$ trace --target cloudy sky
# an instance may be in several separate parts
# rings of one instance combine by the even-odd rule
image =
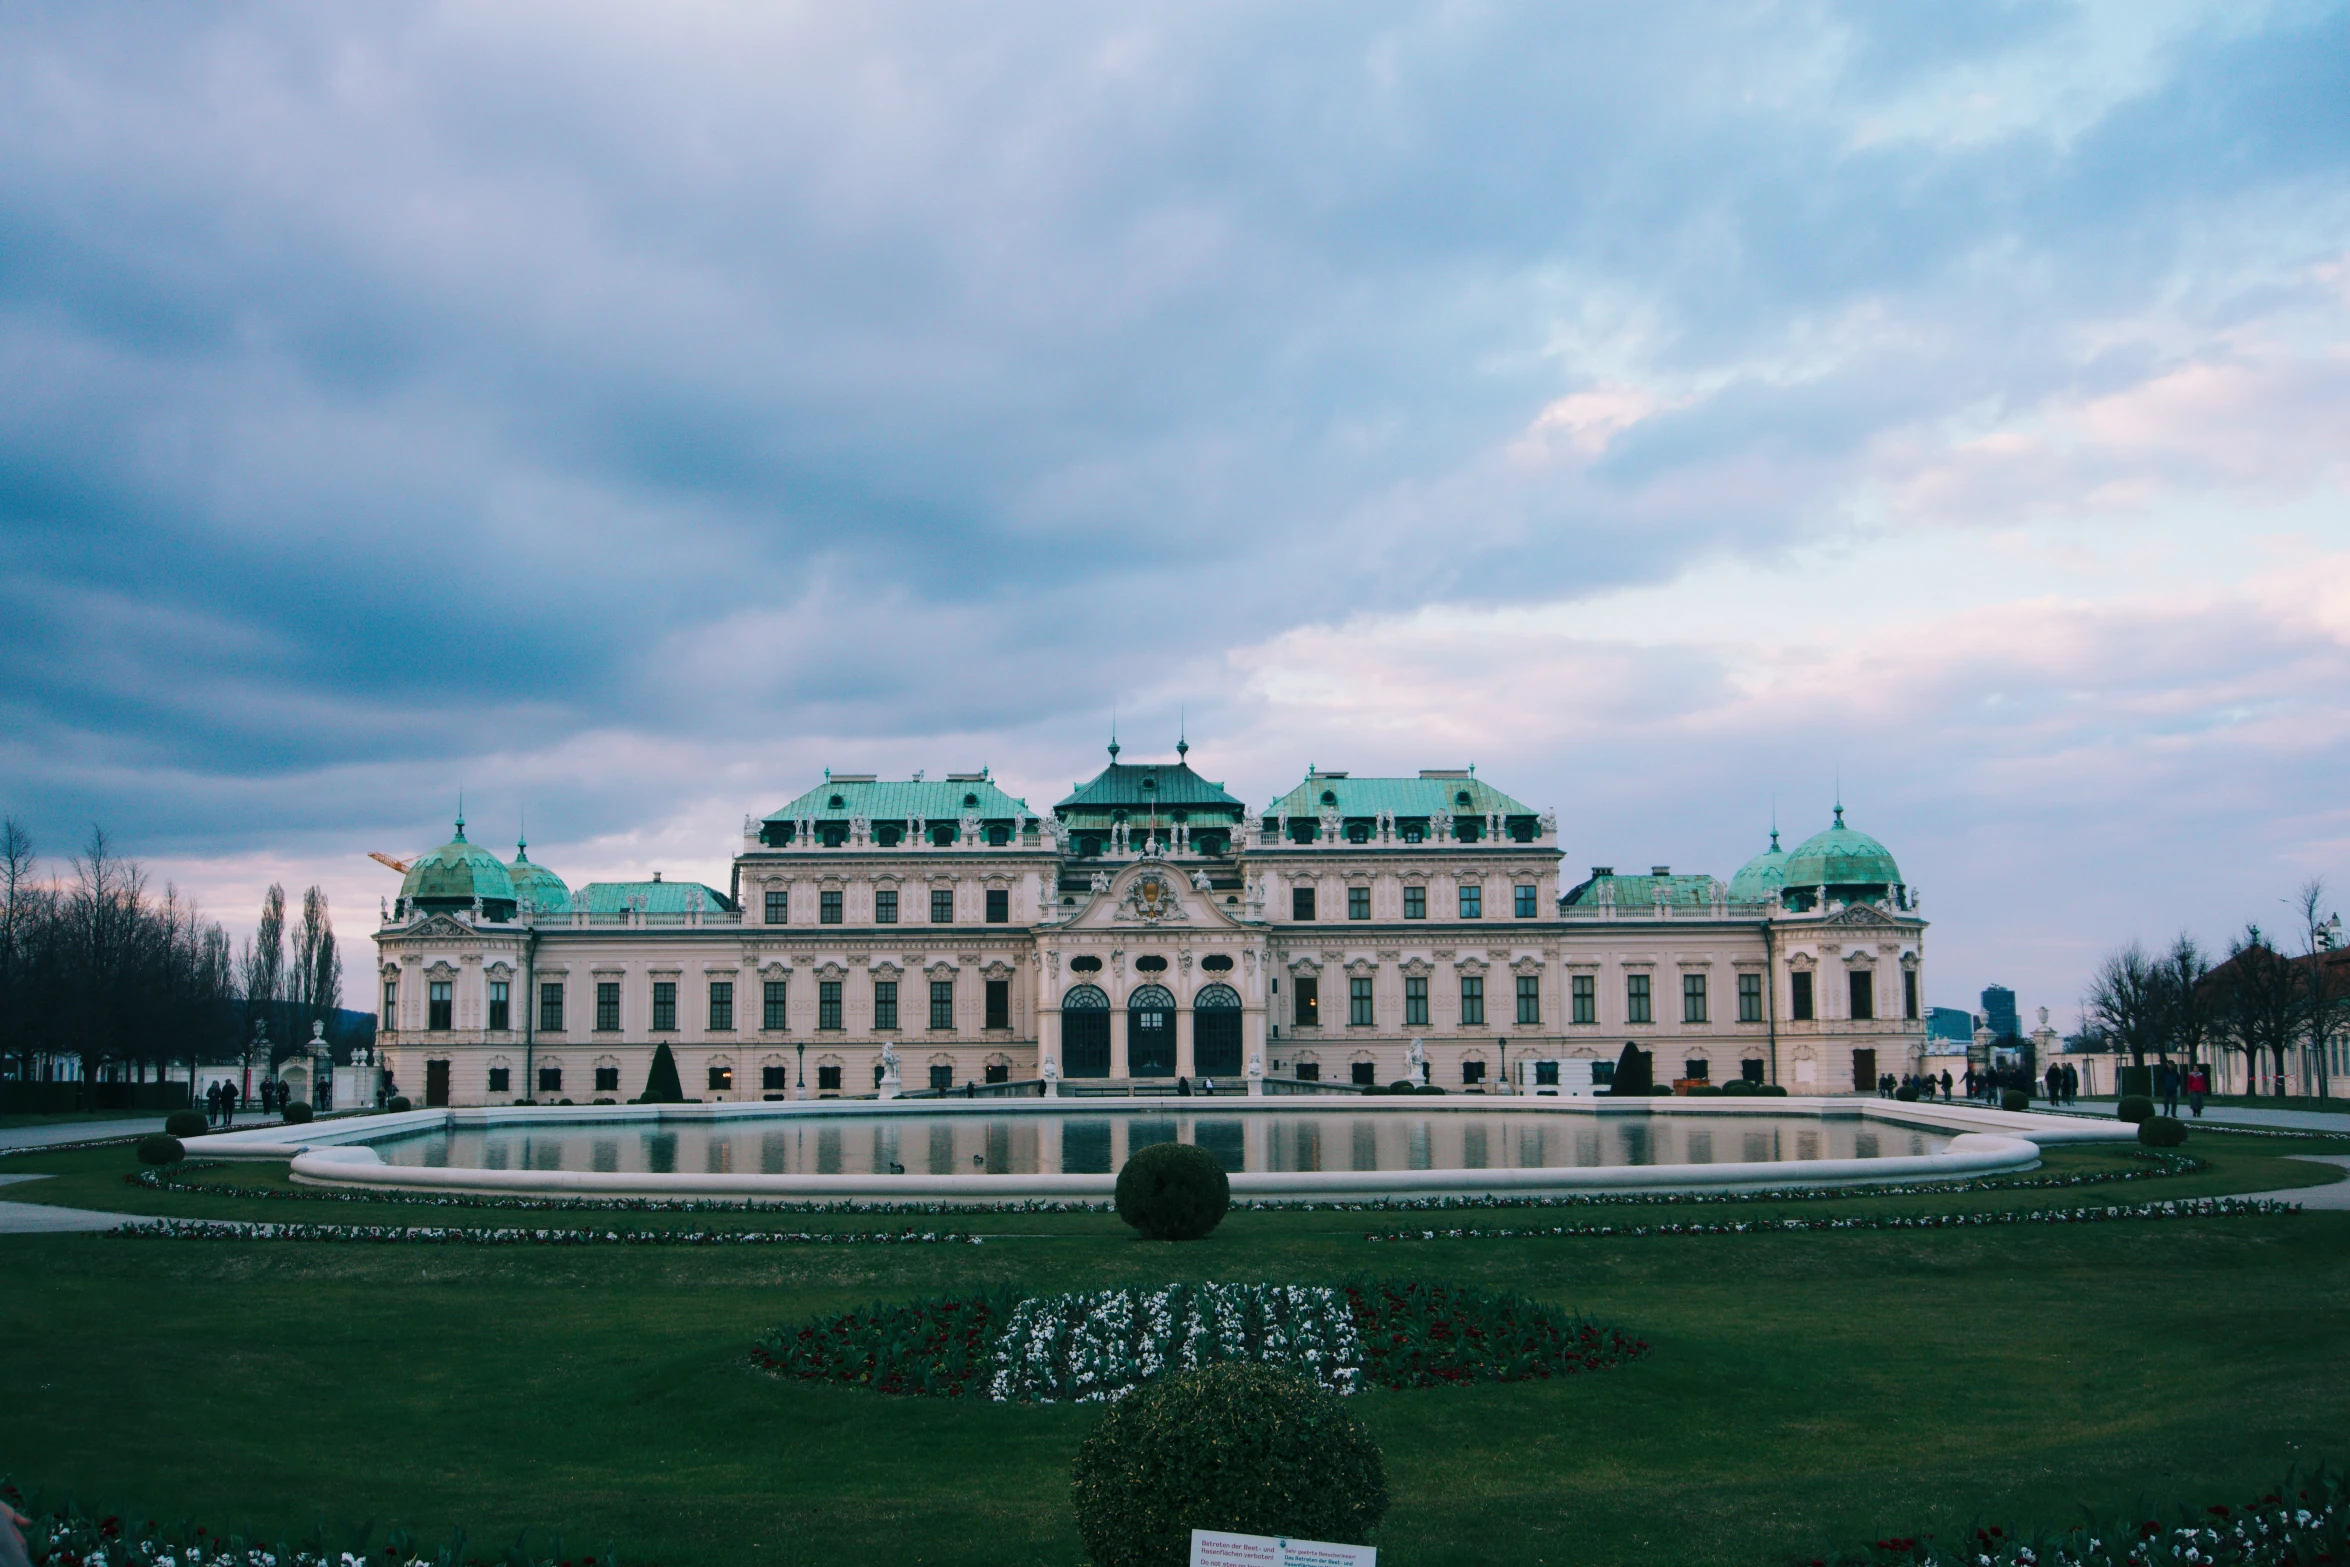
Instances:
[[[1044,806],[1097,767],[1113,710],[1130,758],[1167,753],[1187,720],[1195,765],[1260,804],[1313,764],[1368,772],[1463,764],[1561,819],[1568,862],[1731,872],[1779,819],[1793,840],[1825,824],[1834,793],[1895,851],[1934,920],[1928,999],[1965,1006],[1991,980],[2070,1017],[2088,964],[2115,941],[2276,921],[2303,877],[2350,885],[2350,16],[2339,4],[1150,5],[565,4],[9,8],[0,13],[0,804],[60,853],[94,822],[239,929],[269,879],[326,885],[355,934],[394,880],[362,857],[440,842],[461,788],[476,839],[509,845],[526,811],[534,855],[576,881],[660,870],[723,884],[738,824],[836,770],[979,767]]]

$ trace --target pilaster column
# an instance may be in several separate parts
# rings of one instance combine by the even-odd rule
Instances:
[[[1195,1049],[1195,1011],[1189,1006],[1178,1007],[1176,1016],[1177,1044],[1176,1075],[1188,1079],[1197,1077]]]

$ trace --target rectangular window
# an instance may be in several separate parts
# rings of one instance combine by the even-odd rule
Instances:
[[[765,924],[780,925],[788,923],[788,890],[771,890],[766,891],[764,898]]]
[[[761,1086],[763,1091],[789,1090],[790,1085],[790,1071],[788,1067],[779,1065],[766,1065],[761,1067]]]
[[[898,892],[893,889],[878,889],[875,895],[875,924],[894,924],[898,922]]]
[[[1318,1025],[1318,978],[1302,975],[1294,980],[1294,1009],[1293,1016],[1295,1025],[1302,1027]]]
[[[714,1065],[707,1068],[707,1089],[713,1092],[727,1092],[732,1090],[732,1067]]]
[[[1009,1083],[1009,1062],[998,1061],[986,1064],[983,1071],[983,1081],[989,1084]]]
[[[1535,1082],[1537,1086],[1558,1086],[1558,1062],[1554,1060],[1542,1060],[1535,1063]]]
[[[1001,924],[1009,922],[1009,890],[1000,888],[987,890],[985,897],[985,922]]]
[[[594,1071],[594,1081],[596,1092],[617,1092],[619,1088],[619,1067],[596,1067]]]
[[[1791,974],[1791,1018],[1796,1021],[1811,1021],[1814,1017],[1814,998],[1813,975],[1809,972],[1798,971]]]
[[[1571,1021],[1577,1024],[1596,1024],[1596,975],[1578,974],[1571,977]]]
[[[1482,884],[1464,884],[1459,889],[1459,901],[1460,919],[1482,919]]]
[[[1848,987],[1850,1002],[1850,1016],[1856,1020],[1873,1020],[1873,971],[1861,969],[1848,973]]]
[[[1349,1025],[1354,1026],[1368,1026],[1374,1023],[1373,979],[1369,977],[1351,977],[1349,981]]]
[[[560,1032],[564,1029],[564,986],[559,982],[542,982],[539,987],[539,1027],[541,1031]]]
[[[428,986],[428,1029],[442,1031],[451,1029],[453,1025],[453,983],[448,981],[431,981]]]
[[[928,1086],[935,1091],[950,1090],[953,1086],[953,1066],[946,1064],[931,1064],[928,1070]]]
[[[1368,920],[1371,916],[1371,894],[1368,886],[1351,886],[1347,889],[1348,905],[1348,919],[1353,920]]]
[[[1516,977],[1516,1021],[1520,1024],[1536,1024],[1540,1022],[1540,1005],[1539,976],[1526,975]]]
[[[595,1028],[599,1031],[617,1031],[621,1028],[620,1013],[620,983],[613,981],[597,981],[596,986],[596,1011]]]
[[[819,1080],[817,1085],[820,1092],[838,1092],[842,1085],[842,1067],[838,1065],[820,1065],[818,1071]]]
[[[842,1008],[842,981],[819,981],[819,1012],[818,1029],[823,1030],[839,1030],[843,1029]]]
[[[985,984],[985,1018],[984,1027],[988,1029],[1010,1029],[1009,1000],[1010,981],[1006,980],[987,980]]]
[[[873,1027],[877,1030],[894,1030],[898,1028],[898,985],[896,981],[876,980],[873,986]]]
[[[1915,1020],[1919,1017],[1919,1005],[1917,975],[1914,970],[1904,970],[1903,975],[1904,1019]]]
[[[399,986],[397,980],[386,980],[383,986],[383,1007],[381,1027],[387,1031],[397,1030],[397,1010]]]
[[[655,981],[652,986],[652,1011],[650,1028],[655,1031],[675,1031],[677,1027],[676,981]]]
[[[712,980],[708,983],[709,1029],[717,1031],[731,1031],[733,1027],[733,982]]]
[[[488,1069],[487,1091],[495,1094],[510,1093],[510,1069],[505,1067],[493,1067]]]
[[[1404,889],[1404,903],[1403,910],[1404,918],[1413,920],[1426,919],[1426,887],[1419,885],[1407,885]]]
[[[1651,977],[1644,974],[1627,975],[1627,1022],[1637,1024],[1645,1024],[1653,1022],[1651,1000]]]
[[[949,980],[930,982],[929,1027],[933,1030],[953,1030],[956,1026],[954,1011],[954,982]]]
[[[1295,1064],[1294,1075],[1297,1081],[1306,1082],[1319,1082],[1319,1064],[1314,1062],[1300,1062]]]
[[[1462,1080],[1465,1085],[1480,1085],[1485,1081],[1486,1063],[1481,1059],[1463,1059],[1462,1066]]]
[[[1463,976],[1461,980],[1461,1022],[1463,1026],[1481,1025],[1485,1022],[1483,980],[1481,976]]]
[[[1407,977],[1404,982],[1404,1022],[1406,1026],[1427,1026],[1429,1022],[1427,980],[1423,977]]]
[[[1698,1082],[1710,1082],[1710,1058],[1687,1058],[1684,1064],[1684,1078]]]
[[[930,921],[935,924],[952,924],[954,920],[954,894],[951,888],[933,888],[930,897]]]
[[[494,980],[488,982],[488,1028],[494,1031],[503,1031],[510,1028],[510,990],[508,981]]]
[[[1376,1062],[1352,1062],[1351,1069],[1351,1081],[1355,1086],[1364,1087],[1374,1086],[1376,1081]]]
[[[837,925],[843,923],[842,906],[842,893],[837,890],[824,890],[819,893],[820,907],[819,917],[822,924]]]
[[[1293,888],[1292,899],[1293,909],[1292,913],[1294,921],[1309,922],[1315,920],[1315,889],[1310,887]]]
[[[788,981],[764,981],[762,1027],[767,1030],[780,1031],[788,1029]]]
[[[1683,1003],[1683,1020],[1686,1025],[1707,1023],[1707,979],[1703,973],[1691,973],[1682,975]]]
[[[1742,1023],[1763,1022],[1762,975],[1754,973],[1743,973],[1738,976],[1738,1020]]]
[[[562,1070],[558,1067],[540,1067],[537,1072],[537,1088],[540,1093],[559,1093],[562,1087]]]
[[[1525,919],[1536,917],[1538,912],[1537,888],[1530,886],[1517,886],[1514,891],[1514,912],[1516,918]]]

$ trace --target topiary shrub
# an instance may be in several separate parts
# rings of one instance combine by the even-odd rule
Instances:
[[[1904,1083],[1895,1091],[1895,1097],[1898,1101],[1910,1103],[1917,1102],[1919,1096],[1916,1087],[1911,1084]]]
[[[1417,1085],[1408,1080],[1400,1079],[1387,1086],[1386,1093],[1397,1095],[1410,1094],[1417,1091]]]
[[[1651,1092],[1653,1059],[1649,1053],[1642,1051],[1633,1043],[1627,1041],[1619,1058],[1609,1092],[1619,1095],[1644,1095]]]
[[[1098,1567],[1181,1567],[1190,1560],[1190,1531],[1198,1529],[1364,1544],[1389,1506],[1383,1463],[1377,1444],[1338,1397],[1284,1371],[1249,1363],[1225,1362],[1145,1384],[1112,1404],[1082,1444],[1074,1463],[1071,1493],[1082,1541]]]
[[[394,1095],[386,1102],[385,1109],[386,1113],[403,1113],[408,1111],[412,1108],[410,1100],[405,1095]]]
[[[1719,1097],[1726,1091],[1721,1087],[1706,1083],[1698,1083],[1690,1086],[1687,1090],[1687,1097]]]
[[[650,1068],[645,1090],[636,1102],[652,1104],[675,1104],[684,1102],[681,1083],[674,1058],[667,1043],[663,1042],[658,1047]]]
[[[1148,1145],[1132,1155],[1120,1171],[1115,1190],[1115,1206],[1120,1217],[1148,1240],[1186,1240],[1202,1238],[1214,1230],[1230,1207],[1230,1180],[1212,1155],[1197,1146],[1170,1142]]]
[[[2117,1117],[2126,1122],[2142,1124],[2155,1114],[2153,1100],[2144,1094],[2127,1094],[2120,1098],[2117,1107]]]
[[[150,1165],[168,1165],[180,1162],[185,1156],[184,1147],[178,1139],[165,1133],[155,1133],[141,1138],[135,1149],[140,1162]]]
[[[283,1107],[282,1118],[285,1125],[301,1125],[311,1122],[313,1118],[313,1108],[309,1103],[302,1101],[292,1101]]]
[[[2143,1146],[2161,1148],[2179,1146],[2187,1140],[2187,1127],[2179,1118],[2163,1115],[2152,1115],[2138,1123],[2138,1140]]]
[[[2020,1112],[2028,1110],[2030,1105],[2029,1095],[2023,1090],[2011,1088],[2003,1091],[2001,1100],[2002,1108],[2010,1112]]]
[[[208,1123],[203,1112],[192,1110],[174,1111],[167,1119],[164,1132],[175,1138],[186,1139],[203,1135],[208,1129]]]
[[[1440,1084],[1431,1083],[1416,1088],[1413,1092],[1424,1095],[1443,1095],[1448,1091]]]

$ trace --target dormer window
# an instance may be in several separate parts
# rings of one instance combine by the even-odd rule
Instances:
[[[977,806],[979,802],[975,793],[966,793],[963,798],[962,803],[964,807],[968,808]]]
[[[1337,802],[1335,792],[1331,790],[1324,790],[1320,797],[1320,803],[1326,806],[1334,806]]]
[[[829,798],[828,809],[845,809],[844,797],[838,794],[834,794]]]
[[[1464,790],[1456,793],[1455,802],[1456,806],[1464,809],[1472,805],[1472,797],[1469,792]]]

